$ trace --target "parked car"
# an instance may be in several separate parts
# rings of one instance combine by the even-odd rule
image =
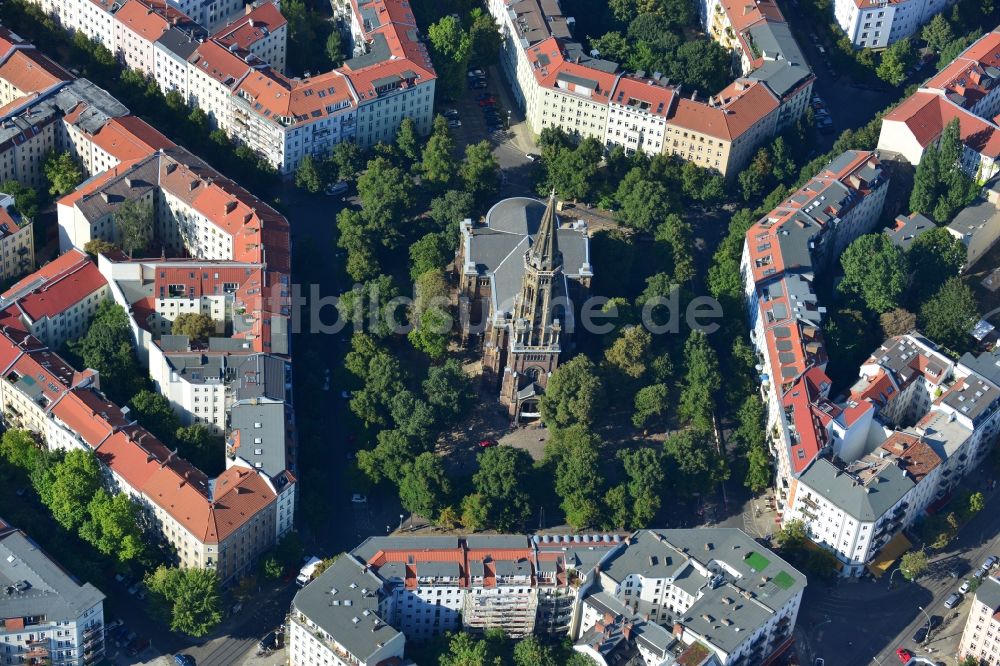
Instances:
[[[495,105],[496,101],[491,95],[477,101],[480,107],[484,107],[491,106]]]
[[[526,153],[525,156],[529,161],[534,162],[541,158],[541,156],[537,154],[533,153]]]
[[[453,129],[461,127],[462,125],[461,121],[456,119],[450,119],[446,122],[448,127]]]
[[[124,583],[125,579],[125,575],[119,572],[115,574],[115,581],[119,583]]]
[[[483,70],[476,68],[478,69],[472,69],[468,70],[467,76],[471,78],[483,78],[487,75]]]
[[[449,109],[444,111],[442,115],[446,118],[459,118],[459,112],[455,109]]]
[[[825,666],[825,660],[822,658],[817,657],[814,661],[814,665],[812,666]]]
[[[115,618],[107,622],[105,626],[106,632],[110,631],[124,624],[124,621],[119,618]]]
[[[174,656],[174,661],[177,666],[195,666],[195,660],[192,656],[185,654],[179,654]]]
[[[990,555],[985,561],[982,568],[991,569],[997,564],[998,560],[999,559],[995,556]]]
[[[362,504],[367,503],[367,499],[365,495],[357,493],[352,495],[351,502],[357,504]]]
[[[136,639],[137,635],[134,631],[129,631],[123,635],[119,636],[116,641],[116,645],[120,648],[123,648],[129,644]]]
[[[488,86],[485,80],[478,80],[470,86],[474,89],[484,89]]]
[[[477,444],[481,448],[488,448],[493,447],[498,445],[498,442],[494,439],[483,439]]]
[[[138,581],[132,583],[128,586],[127,591],[129,595],[135,595],[138,590],[139,585]]]
[[[346,181],[340,181],[336,183],[328,186],[324,191],[327,196],[336,196],[344,194],[348,190],[348,185]]]
[[[819,51],[820,55],[825,56],[826,52],[825,48],[821,45],[816,46],[818,53]]]
[[[269,651],[274,650],[277,646],[277,636],[276,632],[272,631],[259,640],[258,651]]]
[[[962,595],[966,593],[970,590],[971,586],[971,581],[967,580],[960,586],[959,591]]]
[[[912,638],[913,641],[918,644],[922,644],[926,638],[928,633],[928,629],[926,624],[919,626]]]
[[[896,654],[900,661],[904,664],[910,662],[913,656],[909,650],[901,647],[896,649]]]
[[[951,609],[960,604],[963,599],[962,595],[958,593],[952,593],[946,600],[943,605],[947,609]]]

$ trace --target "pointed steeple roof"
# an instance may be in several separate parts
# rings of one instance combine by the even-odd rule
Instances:
[[[557,239],[557,231],[558,225],[555,210],[555,192],[553,188],[549,198],[533,243],[527,254],[527,263],[535,269],[545,271],[552,271],[562,263],[562,256],[558,248]]]

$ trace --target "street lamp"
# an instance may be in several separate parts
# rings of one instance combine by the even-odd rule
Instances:
[[[893,579],[896,573],[902,570],[902,567],[898,567],[891,572],[888,587],[889,591],[893,589]]]
[[[401,530],[403,525],[403,521],[405,516],[405,514],[400,514],[399,517],[400,521],[399,525],[399,529]]]
[[[931,628],[931,619],[927,612],[919,605],[918,608],[924,615],[927,619],[927,631],[921,644],[925,643],[930,634]]]

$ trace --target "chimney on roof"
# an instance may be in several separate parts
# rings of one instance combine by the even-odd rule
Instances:
[[[697,97],[698,90],[694,90],[691,95],[690,99],[693,101],[695,101]]]
[[[109,203],[110,197],[107,191],[101,191],[100,194],[101,198],[105,203]]]

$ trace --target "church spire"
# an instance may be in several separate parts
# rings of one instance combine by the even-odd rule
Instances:
[[[557,242],[557,220],[555,212],[555,193],[554,188],[551,192],[536,235],[527,257],[528,264],[537,270],[546,271],[551,271],[561,264],[562,258]]]

